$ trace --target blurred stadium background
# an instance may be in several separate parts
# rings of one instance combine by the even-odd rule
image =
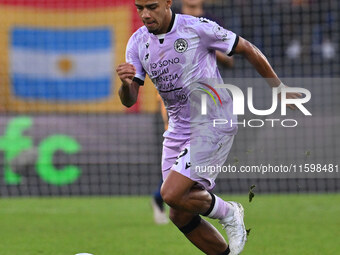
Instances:
[[[0,0],[0,193],[2,197],[21,196],[87,195],[148,195],[157,187],[160,177],[160,164],[163,127],[155,90],[150,81],[143,87],[137,104],[129,110],[122,106],[117,95],[120,82],[115,73],[115,66],[124,61],[125,47],[129,36],[141,25],[136,13],[133,0]],[[286,83],[311,89],[312,99],[308,106],[316,117],[314,121],[306,120],[296,132],[278,128],[274,130],[241,128],[239,132],[229,159],[229,163],[248,165],[271,158],[269,151],[279,154],[276,162],[328,163],[339,164],[340,132],[340,106],[339,99],[340,63],[339,44],[340,38],[339,1],[295,0],[232,0],[224,1],[205,1],[206,10],[223,21],[226,27],[252,42],[265,53],[279,75]],[[248,191],[251,184],[256,184],[258,193],[315,192],[336,192],[340,190],[340,178],[261,178],[255,179],[242,177],[230,179],[222,177],[218,180],[216,193],[243,193]],[[223,77],[232,79],[258,77],[249,64],[236,55],[234,69],[222,69]],[[257,99],[260,103],[272,100],[265,86],[259,86]],[[174,0],[174,8],[180,10],[180,0]]]

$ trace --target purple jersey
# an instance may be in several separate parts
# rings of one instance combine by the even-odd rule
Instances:
[[[170,137],[179,137],[186,138],[200,129],[211,130],[211,135],[217,131],[231,135],[235,134],[237,130],[237,125],[212,128],[212,119],[224,119],[234,122],[238,121],[232,113],[232,100],[226,89],[216,89],[218,96],[211,89],[214,85],[223,83],[217,66],[215,50],[219,50],[231,56],[238,41],[238,35],[221,27],[214,22],[204,18],[198,18],[187,15],[176,14],[170,31],[165,34],[157,35],[148,32],[147,28],[143,26],[132,35],[127,45],[126,62],[133,64],[137,68],[135,79],[142,85],[147,73],[157,89],[163,100],[169,115],[169,129],[163,136]],[[213,99],[209,99],[207,115],[201,116],[201,95],[205,90],[215,97],[218,104],[214,104]]]

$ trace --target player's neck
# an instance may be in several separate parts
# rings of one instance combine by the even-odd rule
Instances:
[[[199,6],[194,7],[190,6],[182,6],[181,13],[194,16],[197,17],[199,17],[203,15],[204,13],[203,8]]]
[[[174,19],[175,14],[173,13],[171,9],[170,8],[169,14],[168,12],[165,18],[164,27],[158,31],[154,33],[155,35],[160,34],[164,34],[170,32],[171,29],[173,25]]]

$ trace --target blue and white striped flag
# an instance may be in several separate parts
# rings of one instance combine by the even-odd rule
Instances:
[[[10,37],[10,68],[13,94],[17,97],[25,99],[56,101],[73,101],[96,100],[109,97],[113,89],[113,65],[114,61],[112,32],[111,28],[107,27],[83,28],[71,29],[19,27],[17,26],[12,29]]]

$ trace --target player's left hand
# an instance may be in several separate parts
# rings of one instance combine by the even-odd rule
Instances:
[[[301,93],[291,92],[290,93],[286,93],[286,99],[295,99],[302,98],[302,94]],[[297,109],[296,105],[293,105],[291,104],[286,106],[289,106],[287,107],[293,110],[296,110]],[[279,100],[281,100],[281,93],[279,93],[278,96]],[[287,85],[286,87],[288,87]]]

